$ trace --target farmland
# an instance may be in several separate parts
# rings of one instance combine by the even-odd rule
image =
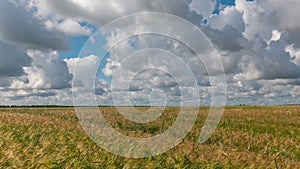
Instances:
[[[167,152],[158,156],[139,159],[132,159],[117,156],[106,151],[93,142],[85,133],[81,127],[76,116],[74,109],[70,108],[0,108],[0,167],[3,168],[298,168],[300,165],[300,107],[294,106],[262,107],[245,107],[226,107],[221,121],[215,132],[208,141],[203,144],[198,144],[199,135],[208,113],[209,108],[200,108],[196,123],[191,131],[180,144]],[[126,135],[139,138],[150,137],[163,132],[175,122],[179,109],[174,107],[168,107],[160,118],[153,122],[146,124],[133,123],[123,117],[118,113],[116,108],[110,107],[100,108],[106,120],[117,130]],[[138,108],[142,110],[147,108]]]

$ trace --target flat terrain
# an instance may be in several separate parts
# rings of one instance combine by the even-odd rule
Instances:
[[[300,167],[300,107],[294,106],[283,106],[281,107],[228,107],[226,108],[222,119],[217,129],[210,139],[205,144],[198,144],[197,141],[208,112],[208,108],[200,108],[198,119],[192,130],[182,143],[166,153],[155,157],[139,159],[130,159],[117,156],[107,152],[99,147],[86,135],[79,123],[74,110],[69,108],[0,108],[0,167],[3,168],[188,168],[289,168],[294,169]],[[124,134],[136,137],[148,137],[156,135],[165,131],[168,127],[172,125],[178,113],[178,108],[170,108],[166,109],[163,115],[157,120],[148,124],[142,124],[132,123],[121,116],[115,108],[100,108],[108,122],[110,122],[113,127]],[[142,110],[147,108],[138,108]]]

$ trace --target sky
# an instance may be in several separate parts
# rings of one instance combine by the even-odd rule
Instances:
[[[300,104],[300,22],[298,21],[300,1],[296,0],[180,0],[78,0],[2,0],[0,6],[0,105],[74,105],[73,100],[82,105],[90,105],[90,98],[95,98],[98,105],[170,105],[180,105],[184,99],[191,105],[200,102],[201,105],[209,105],[213,96],[217,97],[226,94],[226,105],[269,105]],[[187,33],[188,31],[175,26],[177,22],[168,19],[165,23],[160,23],[158,18],[135,19],[119,25],[109,33],[104,31],[105,26],[118,18],[144,12],[156,12],[170,14],[185,20],[201,31],[209,41],[196,38],[192,31],[184,37],[189,41],[198,43],[199,47],[207,45],[213,48],[215,52],[207,52],[201,61],[191,48],[177,39],[153,34],[138,34],[148,29],[160,29],[164,25],[170,29],[178,30]],[[136,34],[115,45],[114,42],[129,32]],[[217,83],[215,79],[221,76],[225,78],[227,84]],[[226,93],[218,92],[213,93],[214,89],[224,88],[226,84]],[[217,65],[217,55],[222,66]],[[154,65],[155,69],[148,69]],[[132,24],[134,29],[129,29]]]

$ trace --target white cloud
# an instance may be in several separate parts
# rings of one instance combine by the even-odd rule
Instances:
[[[28,55],[32,60],[31,65],[27,67],[23,67],[25,74],[26,74],[23,80],[19,78],[13,81],[10,87],[12,89],[59,89],[66,88],[70,87],[70,82],[72,77],[69,73],[66,63],[61,59],[56,51],[51,52],[47,53],[41,51],[37,51],[29,50]]]
[[[209,24],[213,29],[217,29],[220,30],[224,29],[226,25],[228,25],[232,26],[238,30],[240,32],[244,32],[245,28],[245,24],[243,18],[243,13],[237,10],[236,7],[232,6],[231,7],[227,7],[223,10],[217,15],[213,15],[208,19],[209,23]]]
[[[49,16],[53,16],[59,18],[64,18],[73,19],[81,21],[88,21],[96,25],[101,26],[113,20],[126,15],[143,12],[165,12],[177,15],[185,18],[189,10],[187,0],[168,0],[164,1],[158,0],[154,0],[150,1],[146,0],[126,0],[128,1],[119,0],[101,1],[101,3],[97,0],[82,1],[80,0],[66,0],[62,1],[58,0],[32,0],[31,6],[37,7],[38,11],[38,16],[45,18]]]
[[[189,5],[190,11],[195,11],[198,15],[202,15],[205,18],[207,18],[211,16],[213,12],[215,5],[213,1],[205,0],[192,0],[192,1]]]
[[[57,52],[68,50],[69,46],[68,41],[71,36],[87,36],[91,34],[91,28],[81,23],[87,23],[100,27],[113,20],[126,15],[141,12],[161,12],[170,13],[186,19],[199,26],[205,17],[209,25],[204,24],[200,27],[213,43],[221,57],[229,83],[229,97],[233,103],[238,103],[240,98],[248,99],[249,103],[265,102],[269,96],[273,99],[270,103],[279,102],[276,98],[281,97],[285,103],[299,97],[300,59],[300,25],[298,21],[300,2],[296,0],[290,0],[284,1],[276,0],[254,1],[236,0],[236,6],[223,7],[218,15],[212,15],[215,5],[213,1],[197,0],[151,0],[113,0],[107,1],[91,0],[87,1],[77,0],[31,0],[27,1],[19,0],[0,2],[0,85],[1,99],[8,103],[17,103],[17,99],[23,98],[27,105],[39,100],[43,103],[66,103],[71,102],[71,95],[70,82],[76,66],[76,75],[74,81],[80,98],[84,101],[85,97],[92,97],[91,93],[85,93],[95,84],[97,97],[107,103],[110,103],[111,95],[108,82],[98,79],[94,84],[90,83],[98,69],[99,57],[93,55],[83,58],[61,60]],[[196,75],[197,84],[205,87],[201,88],[202,96],[209,97],[209,91],[212,84],[205,75],[205,68],[194,55],[191,51],[178,42],[164,37],[150,36],[138,36],[129,39],[119,44],[112,50],[104,68],[99,71],[108,77],[112,76],[121,65],[124,58],[137,50],[146,49],[151,47],[164,49],[178,55]],[[172,62],[170,58],[163,59],[154,53],[149,53],[144,57],[138,58],[129,63],[123,73],[130,76],[139,68],[155,65],[162,70],[176,74],[180,82],[184,84],[185,92],[191,94],[196,91],[191,86],[190,79],[184,75],[185,67],[177,62]],[[146,103],[149,92],[146,88],[153,86],[163,89],[173,100],[177,100],[178,91],[173,80],[166,75],[148,71],[141,74],[131,85],[132,95],[139,93]],[[175,22],[161,23],[154,18],[148,18],[148,22],[153,23],[146,27],[141,26],[145,21],[137,20],[124,24],[106,39],[108,42],[107,46],[112,46],[116,39],[129,32],[137,33],[151,29],[160,29],[165,26],[173,26]],[[218,72],[219,67],[214,64],[216,56],[211,53],[207,53],[208,68]],[[206,45],[190,34],[189,39],[198,42],[199,46]],[[118,83],[120,88],[125,87],[120,84],[129,80],[120,78]],[[135,29],[128,30],[130,24],[137,25]],[[183,32],[183,28],[173,28]],[[118,94],[124,96],[124,90]],[[97,38],[91,41],[97,42]]]
[[[84,36],[82,35],[88,36],[92,34],[91,30],[89,28],[82,26],[77,22],[73,20],[68,19],[61,22],[58,22],[54,20],[49,20],[45,22],[45,25],[48,31],[58,31],[70,36]]]
[[[292,58],[292,62],[293,62],[298,65],[300,65],[300,51],[299,49],[295,49],[293,44],[291,45],[290,45],[286,47],[285,51],[289,53]]]
[[[94,84],[91,82],[95,82],[96,77],[99,63],[100,61],[99,57],[98,57],[94,55],[92,55],[82,58],[76,58],[66,59],[64,60],[67,64],[69,70],[73,75],[73,85],[76,85],[73,87],[85,87],[89,88],[93,87]]]
[[[272,42],[273,41],[277,41],[281,39],[281,32],[280,32],[277,30],[273,30],[272,33],[272,37],[270,41]]]

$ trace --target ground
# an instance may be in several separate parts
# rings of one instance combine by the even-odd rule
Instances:
[[[198,118],[192,130],[181,143],[174,148],[161,155],[148,158],[136,159],[132,159],[120,157],[107,152],[91,140],[85,133],[79,123],[73,108],[0,108],[0,167],[3,168],[290,168],[294,169],[300,167],[300,107],[296,106],[258,107],[238,106],[240,107],[226,107],[224,114],[220,123],[215,132],[209,140],[203,144],[198,144],[198,137],[205,120],[208,112],[208,108],[200,108]],[[150,137],[163,132],[172,125],[178,113],[179,108],[171,107],[167,108],[162,116],[157,120],[148,124],[144,124],[132,123],[118,114],[116,108],[106,107],[101,109],[104,116],[111,124],[115,128],[121,133],[135,137]],[[148,108],[138,108],[143,110]]]

